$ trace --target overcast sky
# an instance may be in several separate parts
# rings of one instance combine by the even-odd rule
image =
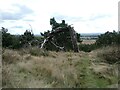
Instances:
[[[32,27],[34,35],[35,34],[40,34],[40,32],[45,32],[43,31],[51,30],[51,27],[49,22],[50,18],[55,17],[56,21],[61,24],[61,20],[65,20],[69,25],[71,24],[78,33],[103,33],[107,31],[119,30],[118,29],[118,1],[120,0],[0,0],[0,27],[3,27],[8,28],[8,29],[11,34],[22,34],[24,33],[26,29],[30,29],[30,24]]]

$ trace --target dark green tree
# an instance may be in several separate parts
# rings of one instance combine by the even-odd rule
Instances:
[[[53,38],[49,38],[49,39],[45,44],[45,48],[48,50],[57,50],[60,49],[55,47],[64,47],[65,52],[66,51],[73,50],[73,47],[71,39],[70,30],[71,29],[73,28],[69,25],[69,27],[65,22],[65,20],[62,20],[62,23],[57,23],[54,17],[50,19],[50,25],[52,25],[52,29],[50,32],[49,30],[46,32],[40,34],[45,38],[49,37],[50,36]],[[79,42],[81,42],[80,38],[80,34],[77,33],[76,35],[78,43]]]
[[[118,44],[116,45],[120,44],[120,32],[115,32],[115,30],[112,31],[114,32],[110,32],[108,31],[103,34],[99,35],[97,41],[96,39],[96,44],[99,46],[105,46],[110,45],[114,45]]]
[[[77,40],[80,44],[82,41],[80,37],[82,36],[78,33],[76,33],[77,37]]]
[[[12,34],[8,33],[8,29],[7,29],[3,27],[2,26],[1,32],[2,30],[2,45],[5,49],[6,47],[9,48],[17,49],[21,47],[20,44],[19,35],[10,35]]]
[[[1,30],[2,34],[2,45],[5,49],[6,47],[9,48],[17,49],[21,47],[20,45],[19,36],[17,35],[10,35],[12,34],[8,33],[8,29],[7,29],[3,27],[2,28]]]
[[[24,46],[26,44],[27,45],[31,44],[31,42],[34,38],[34,36],[30,31],[26,30],[24,33],[24,35],[22,35],[19,37],[21,46]]]
[[[8,29],[7,29],[3,27],[2,26],[1,32],[2,30],[2,46],[5,47],[12,47],[13,41],[13,37],[10,33],[6,33],[8,32]]]

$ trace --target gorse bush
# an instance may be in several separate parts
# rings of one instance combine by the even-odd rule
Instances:
[[[96,45],[99,46],[103,46],[114,45],[112,44],[116,45],[119,45],[120,43],[120,32],[114,32],[116,31],[111,32],[107,31],[106,33],[99,35],[97,40],[96,41]]]

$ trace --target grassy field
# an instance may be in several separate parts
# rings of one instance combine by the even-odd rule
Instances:
[[[117,87],[118,79],[118,73],[117,64],[110,64],[103,62],[103,60],[99,57],[98,56],[99,53],[103,52],[103,50],[95,50],[91,52],[87,53],[83,52],[82,51],[78,53],[70,52],[64,52],[44,51],[37,48],[32,48],[30,49],[13,50],[7,49],[3,49],[3,74],[2,79],[3,83],[2,84],[4,88],[30,88],[54,88],[52,87],[59,88],[67,88],[72,87],[77,88],[75,87],[86,88],[110,88]]]
[[[83,39],[82,44],[93,44],[97,41],[93,39],[89,40],[84,40]]]

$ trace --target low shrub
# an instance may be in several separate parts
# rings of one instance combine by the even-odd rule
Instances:
[[[82,51],[89,52],[97,48],[98,47],[94,44],[80,44],[79,46],[79,50]]]

